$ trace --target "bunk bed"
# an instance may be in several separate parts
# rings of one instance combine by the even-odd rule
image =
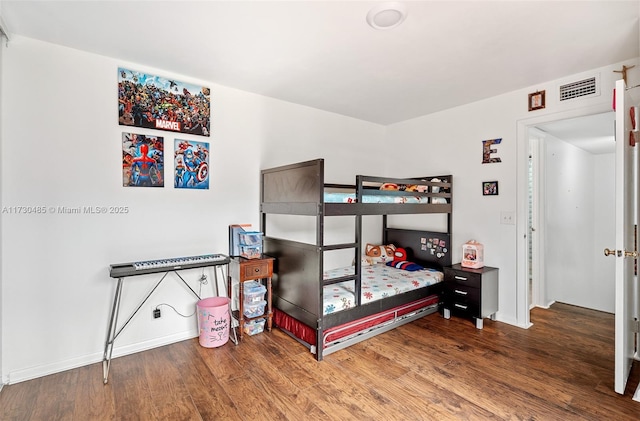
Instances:
[[[273,282],[273,300],[275,325],[306,346],[319,362],[326,355],[437,311],[441,292],[442,268],[451,264],[450,247],[452,219],[452,175],[409,178],[376,177],[357,175],[355,185],[325,184],[324,159],[316,159],[261,171],[260,225],[264,236],[263,253],[275,258]],[[404,261],[420,267],[411,272],[380,263],[368,266],[361,259],[365,247],[362,243],[363,216],[380,215],[382,219],[382,238],[385,245],[391,244],[405,251]],[[304,242],[288,238],[280,232],[277,237],[270,234],[269,219],[275,214],[315,217],[315,241]],[[441,232],[389,227],[388,216],[407,214],[443,214],[445,221]],[[325,244],[325,219],[333,216],[350,216],[355,217],[353,243]],[[325,268],[325,254],[331,251],[351,249],[354,257],[351,267]],[[371,281],[391,285],[397,279],[414,287],[392,286],[390,291],[379,292],[375,298],[371,291],[379,286],[369,284],[375,273],[382,274],[383,282]],[[331,296],[337,297],[342,306],[326,303]]]

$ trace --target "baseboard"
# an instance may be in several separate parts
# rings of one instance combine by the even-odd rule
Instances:
[[[50,364],[33,367],[22,370],[11,371],[4,380],[4,384],[13,384],[77,368],[96,363],[102,362],[104,350],[92,354]],[[112,356],[112,361],[120,357],[190,339],[198,336],[197,328],[187,331],[147,341],[120,347],[114,346]]]
[[[533,325],[530,322],[528,325],[521,323],[519,323],[517,319],[509,317],[510,318],[503,317],[503,315],[498,311],[496,314],[495,321],[508,324],[517,327],[525,329],[527,329]]]
[[[555,304],[556,301],[554,300],[550,302],[545,306],[539,306],[546,309],[548,309],[554,304]]]

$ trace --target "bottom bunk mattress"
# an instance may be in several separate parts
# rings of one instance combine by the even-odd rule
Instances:
[[[426,268],[414,271],[409,271],[389,266],[384,263],[361,267],[361,303],[365,304],[388,297],[435,284],[443,280],[443,273],[434,269]],[[351,280],[323,287],[323,314],[328,314],[355,307],[355,282]],[[355,267],[351,266],[324,271],[324,280],[353,275]]]
[[[413,271],[398,269],[381,263],[362,267],[361,282],[361,305],[403,293],[437,284],[443,280],[443,273],[433,269],[424,269]],[[436,311],[439,301],[439,294],[433,294],[409,303],[398,306],[382,312],[357,319],[339,326],[334,326],[323,331],[322,346],[324,348],[373,331],[382,325],[391,325],[407,317],[424,312],[425,315]],[[355,292],[354,281],[345,281],[324,287],[323,302],[323,311],[325,315],[349,309],[355,307]],[[316,342],[316,329],[301,322],[276,308],[274,312],[274,320],[275,324],[312,348]],[[347,267],[325,271],[324,280],[353,275],[355,267]]]

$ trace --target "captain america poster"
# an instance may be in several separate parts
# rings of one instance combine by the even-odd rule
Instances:
[[[175,139],[174,151],[174,188],[187,189],[209,189],[209,143],[195,141]]]
[[[121,125],[169,131],[193,135],[210,136],[211,125],[210,106],[210,89],[208,88],[118,67],[118,101],[119,123]]]

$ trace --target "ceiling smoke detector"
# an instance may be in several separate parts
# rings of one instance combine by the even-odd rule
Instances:
[[[366,18],[369,25],[375,29],[383,30],[386,29],[391,29],[400,25],[406,19],[406,9],[404,4],[400,2],[385,2],[379,4],[370,10]]]

